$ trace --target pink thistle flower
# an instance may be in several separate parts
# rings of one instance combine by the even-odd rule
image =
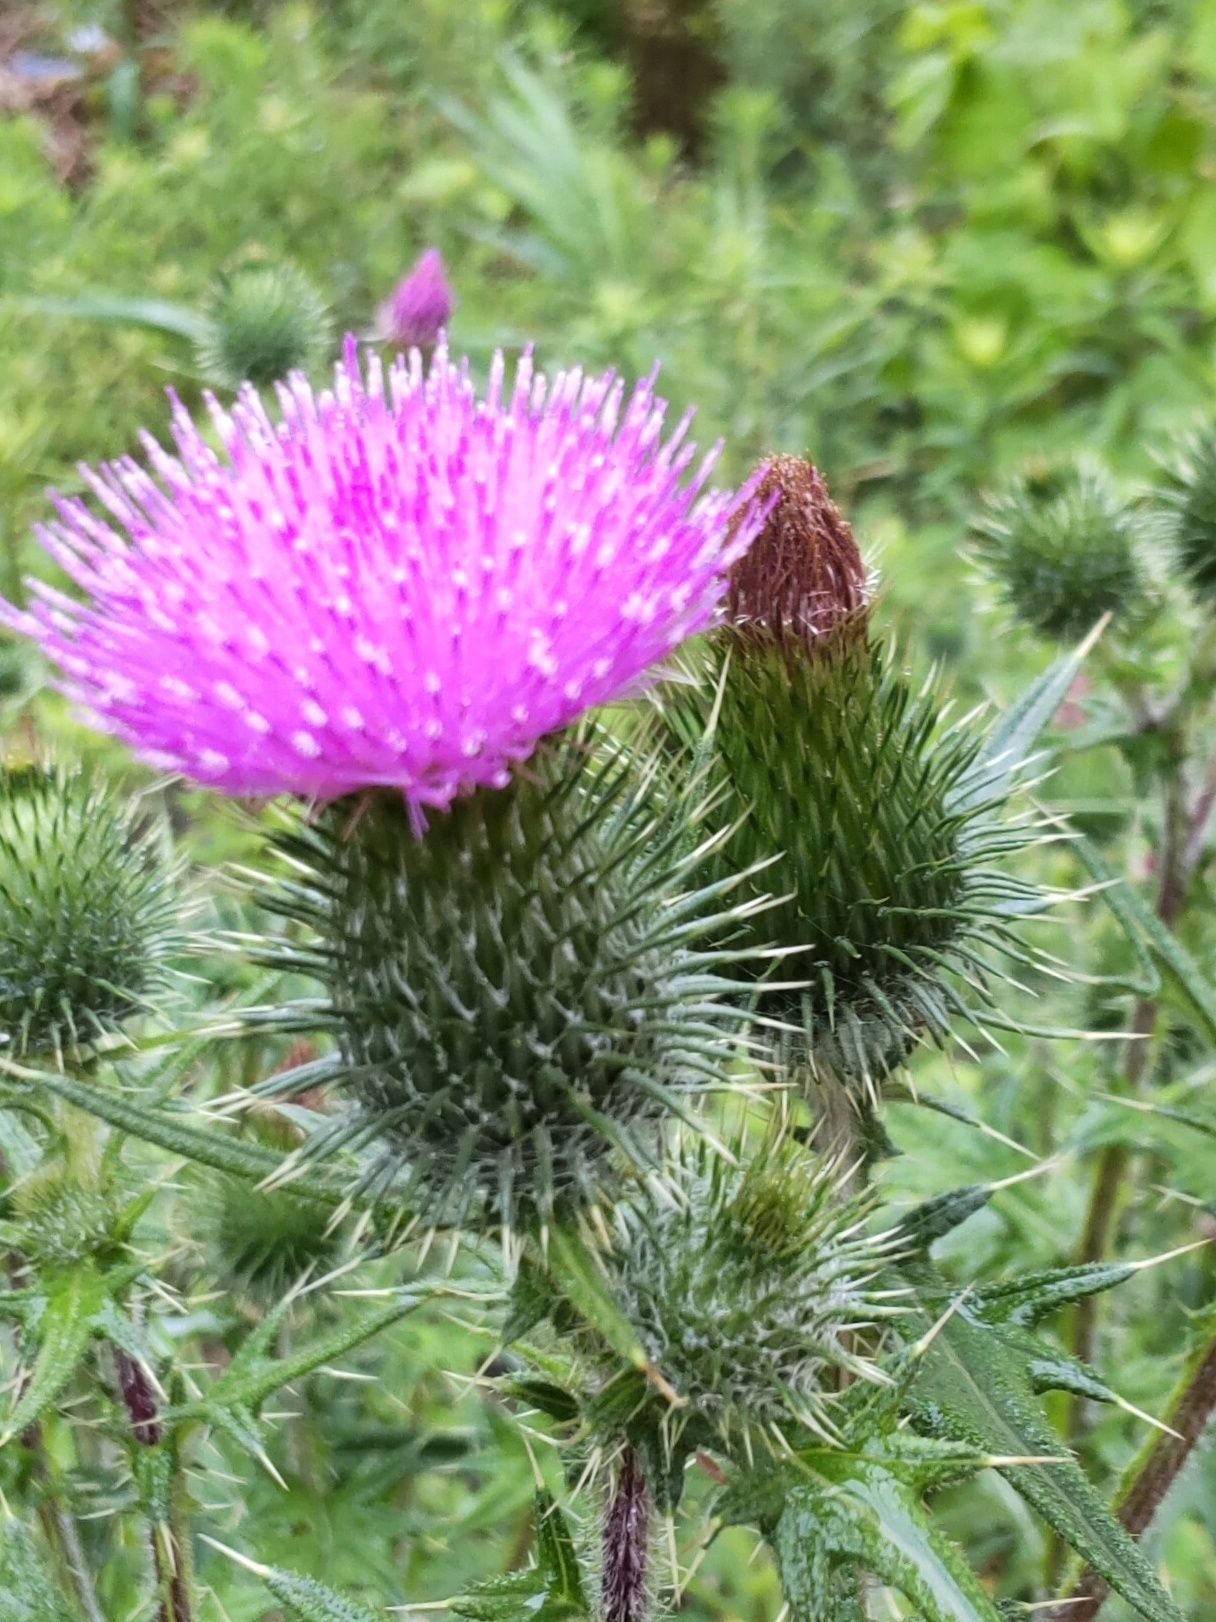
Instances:
[[[379,333],[386,341],[403,348],[433,346],[449,322],[456,302],[447,278],[442,257],[437,249],[431,248],[423,252],[408,275],[401,281],[392,295],[381,307],[378,318]]]
[[[248,385],[230,412],[208,399],[222,449],[211,449],[180,402],[173,399],[175,456],[144,435],[149,472],[129,458],[83,475],[106,516],[81,499],[57,499],[58,520],[40,530],[40,541],[86,596],[83,602],[35,581],[28,611],[0,602],[0,622],[37,640],[62,673],[61,688],[98,727],[126,741],[144,760],[230,794],[335,797],[370,785],[398,786],[412,806],[444,807],[466,787],[506,784],[510,766],[588,709],[635,690],[648,670],[714,617],[729,566],[747,547],[766,515],[750,494],[705,490],[716,449],[694,469],[687,416],[664,438],[665,405],[646,380],[627,395],[620,380],[568,371],[547,380],[523,357],[508,395],[498,355],[485,397],[441,347],[426,376],[417,352],[386,371],[372,355],[365,380],[350,337],[332,389],[317,393],[299,373],[277,387],[277,419]]]

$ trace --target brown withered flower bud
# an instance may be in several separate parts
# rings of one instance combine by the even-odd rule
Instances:
[[[822,476],[808,460],[782,453],[762,464],[756,499],[779,498],[758,538],[730,571],[727,601],[727,620],[739,630],[760,630],[779,642],[814,642],[846,622],[864,623],[869,597],[866,570],[851,528],[830,497]]]

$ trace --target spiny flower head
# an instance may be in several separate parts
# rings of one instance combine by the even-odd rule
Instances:
[[[320,980],[327,997],[285,1014],[293,1030],[310,1019],[336,1041],[331,1077],[356,1107],[329,1122],[325,1143],[371,1147],[370,1181],[380,1178],[429,1223],[514,1232],[593,1202],[615,1186],[621,1163],[653,1161],[660,1125],[696,1092],[726,1085],[741,1022],[718,955],[699,949],[699,937],[732,933],[720,890],[697,891],[691,860],[680,855],[688,817],[653,805],[646,773],[613,756],[589,758],[581,745],[567,740],[547,747],[507,788],[466,794],[415,839],[399,796],[381,793],[339,803],[279,840],[292,871],[268,881],[262,903],[303,927],[292,942],[259,950],[267,962]],[[263,1097],[296,1085],[290,1072],[258,1087]]]
[[[206,307],[206,332],[197,349],[200,363],[208,378],[232,391],[247,382],[262,388],[298,370],[307,371],[325,361],[331,352],[333,332],[325,300],[305,275],[293,264],[250,258],[220,278]]]
[[[832,1434],[830,1415],[839,1369],[862,1378],[878,1378],[872,1359],[884,1322],[899,1305],[879,1280],[892,1258],[896,1236],[869,1234],[867,1199],[847,1193],[841,1168],[814,1156],[789,1136],[770,1134],[758,1151],[734,1162],[702,1140],[679,1143],[651,1200],[633,1199],[618,1207],[613,1245],[602,1256],[604,1267],[648,1357],[684,1405],[674,1411],[676,1424],[693,1425],[689,1445],[747,1446],[773,1427],[800,1421],[822,1435]]]
[[[438,351],[426,376],[416,352],[385,373],[373,356],[365,380],[351,339],[332,390],[316,393],[300,374],[278,389],[277,420],[254,390],[245,390],[231,412],[210,405],[222,448],[214,451],[179,403],[174,405],[175,458],[146,438],[151,474],[129,460],[86,475],[106,518],[80,500],[62,500],[42,542],[86,596],[83,602],[36,583],[29,612],[0,608],[0,620],[36,638],[62,671],[62,687],[104,729],[126,740],[146,760],[232,794],[338,796],[370,785],[395,786],[415,806],[446,807],[461,789],[506,783],[509,767],[587,709],[626,693],[684,638],[712,619],[728,565],[745,550],[757,526],[750,493],[704,493],[713,454],[694,471],[687,418],[665,439],[665,406],[645,381],[628,394],[617,379],[565,372],[547,381],[525,356],[507,394],[501,357],[480,397],[466,367]]]
[[[0,770],[0,1051],[10,1056],[61,1057],[115,1033],[146,1006],[161,987],[180,938],[176,920],[180,905],[160,830],[141,817],[137,805],[84,778],[34,767]]]
[[[1006,604],[1018,619],[1046,638],[1070,640],[1085,634],[1105,613],[1124,617],[1145,603],[1145,577],[1137,545],[1142,522],[1135,508],[1123,499],[1106,473],[1098,467],[1065,467],[1043,475],[1021,475],[1002,487],[972,521],[976,553],[994,579]]]
[[[447,278],[442,257],[438,249],[430,248],[423,252],[411,270],[380,309],[378,319],[379,335],[389,342],[402,348],[433,346],[448,325],[455,306],[455,299]]]

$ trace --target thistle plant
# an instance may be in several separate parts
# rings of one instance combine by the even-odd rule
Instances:
[[[105,1617],[59,1468],[66,1409],[85,1414],[123,1466],[110,1502],[145,1525],[144,1592],[166,1622],[202,1616],[193,1532],[209,1513],[190,1477],[220,1447],[317,1492],[328,1486],[295,1418],[280,1449],[269,1400],[432,1302],[480,1336],[478,1382],[497,1391],[496,1422],[552,1449],[537,1472],[535,1558],[450,1599],[453,1614],[485,1622],[532,1614],[645,1622],[661,1601],[660,1522],[705,1512],[765,1543],[794,1616],[858,1622],[875,1580],[928,1622],[996,1622],[1001,1613],[928,1502],[935,1489],[994,1468],[1148,1622],[1180,1622],[1152,1568],[1054,1436],[1037,1403],[1050,1388],[1117,1403],[1091,1362],[1043,1339],[1038,1320],[1127,1276],[1097,1260],[958,1288],[938,1269],[931,1247],[988,1202],[992,1186],[963,1186],[894,1213],[873,1176],[890,1079],[925,1034],[964,1053],[963,1019],[1004,1020],[999,959],[1025,956],[1012,919],[1041,905],[1038,887],[1006,868],[1028,838],[1005,809],[1014,770],[1068,690],[1081,656],[1058,660],[991,735],[948,721],[936,686],[915,686],[890,646],[854,534],[809,462],[776,456],[738,490],[711,490],[711,473],[652,386],[493,361],[485,389],[442,347],[385,364],[349,339],[329,388],[294,370],[266,396],[247,383],[229,410],[210,400],[210,433],[174,400],[173,443],[91,473],[40,534],[69,589],[35,581],[0,623],[40,645],[77,711],[153,768],[254,807],[264,850],[243,871],[245,925],[227,944],[251,990],[246,1008],[201,1006],[171,1039],[112,1041],[160,991],[176,922],[155,831],[73,777],[10,771],[0,804],[0,939],[21,946],[21,974],[0,960],[6,1024],[0,1150],[12,1174],[2,1213],[21,1363],[5,1425],[33,1451],[50,1509],[39,1531],[57,1582],[89,1622]],[[239,1312],[151,1286],[158,1187],[137,1182],[149,1145],[197,1164],[204,1193],[181,1236]],[[330,1586],[207,1541],[305,1622],[373,1616]],[[241,374],[271,378],[291,362],[279,305],[247,285],[266,352]],[[190,1304],[224,1345],[199,1366],[172,1351]],[[576,1503],[589,1486],[599,1531],[577,1543],[556,1488]],[[444,1266],[426,1271],[442,1227]]]
[[[1173,540],[1180,571],[1198,600],[1208,610],[1216,596],[1216,429],[1209,425],[1186,433],[1167,455],[1163,491],[1166,509],[1173,521]]]

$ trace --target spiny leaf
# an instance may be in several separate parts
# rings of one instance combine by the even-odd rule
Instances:
[[[281,1568],[269,1566],[251,1560],[211,1538],[203,1537],[205,1542],[234,1562],[257,1576],[280,1604],[300,1622],[384,1622],[383,1615],[358,1602],[341,1595],[316,1579]]]
[[[567,1520],[553,1498],[543,1490],[536,1494],[537,1547],[538,1559],[535,1567],[488,1579],[448,1603],[452,1613],[475,1622],[557,1622],[590,1616],[581,1570]]]
[[[18,1076],[35,1078],[39,1086],[124,1132],[185,1158],[249,1181],[260,1182],[284,1170],[288,1158],[261,1145],[218,1132],[197,1128],[177,1113],[131,1101],[118,1092],[51,1072],[35,1072],[24,1067],[6,1066],[0,1060],[0,1068]],[[299,1197],[337,1206],[345,1195],[340,1183],[314,1170],[292,1178],[292,1192]]]
[[[1171,931],[1166,928],[1139,894],[1110,868],[1098,850],[1087,839],[1079,838],[1071,845],[1091,875],[1103,885],[1102,898],[1123,927],[1128,938],[1143,962],[1147,953],[1150,970],[1161,970],[1186,1002],[1208,1042],[1216,1044],[1216,991],[1193,958]],[[1150,983],[1143,994],[1150,994],[1157,988]]]
[[[549,1598],[581,1614],[589,1614],[578,1557],[566,1518],[554,1499],[547,1492],[539,1491],[536,1497],[537,1538],[539,1566],[547,1579]]]
[[[1017,1325],[987,1322],[974,1303],[963,1300],[922,1344],[918,1367],[906,1390],[905,1404],[916,1421],[937,1435],[949,1436],[1003,1458],[1052,1458],[1047,1464],[1001,1466],[1001,1473],[1069,1546],[1102,1575],[1149,1622],[1182,1622],[1181,1614],[1160,1585],[1150,1565],[1047,1424],[1035,1400],[1036,1361],[1051,1354]],[[922,1286],[941,1282],[926,1264],[916,1264],[915,1273]],[[928,1332],[929,1321],[917,1313],[904,1320],[913,1331]]]
[[[992,1197],[993,1189],[990,1184],[976,1184],[949,1191],[919,1204],[904,1218],[900,1226],[901,1237],[918,1250],[926,1251],[938,1240],[985,1206]]]
[[[1061,705],[1102,629],[1099,625],[1077,648],[1059,658],[1006,709],[990,734],[983,750],[979,768],[958,802],[958,808],[963,809],[986,800],[1007,787],[1013,775],[1022,768],[1045,728]]]
[[[922,1500],[925,1459],[903,1459],[899,1435],[879,1441],[870,1455],[840,1450],[823,1450],[799,1458],[817,1479],[790,1486],[772,1540],[785,1593],[797,1622],[810,1622],[832,1612],[839,1595],[833,1578],[841,1566],[856,1566],[873,1573],[918,1606],[926,1622],[997,1622],[998,1612],[961,1553],[935,1525]]]
[[[45,1292],[45,1305],[31,1333],[34,1343],[29,1375],[0,1438],[0,1447],[21,1434],[51,1406],[68,1385],[87,1348],[114,1284],[114,1276],[102,1274],[85,1264],[52,1282]]]

